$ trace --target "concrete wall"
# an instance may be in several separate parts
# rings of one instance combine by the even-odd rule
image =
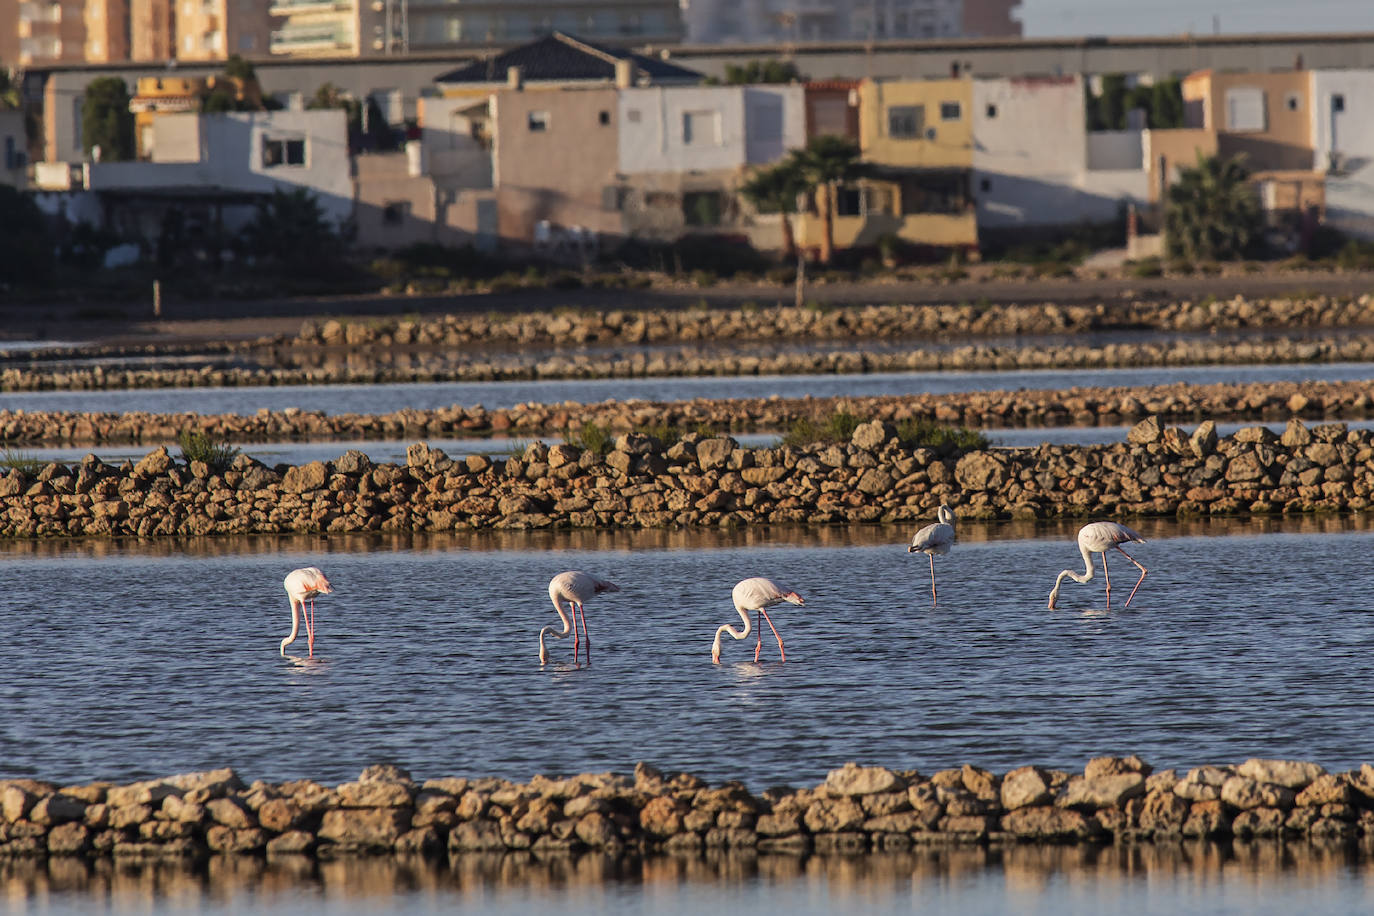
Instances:
[[[743,88],[746,147],[746,162],[750,165],[761,165],[775,162],[783,158],[789,151],[804,147],[806,142],[805,107],[805,89],[799,85],[782,86],[759,86]]]
[[[1195,166],[1199,154],[1206,156],[1217,154],[1217,134],[1209,129],[1197,128],[1177,128],[1179,129],[1148,130],[1143,133],[1143,147],[1147,176],[1147,198],[1152,204],[1161,201],[1163,187],[1176,181],[1180,169]]]
[[[968,167],[973,161],[972,81],[960,80],[886,81],[865,80],[860,87],[860,142],[865,160],[883,165],[933,168]],[[923,128],[918,138],[892,136],[889,120],[893,108],[917,106],[923,111]],[[948,120],[941,116],[944,103],[958,103],[959,115]]]
[[[743,90],[737,87],[661,87],[621,90],[618,98],[619,148],[619,172],[629,174],[739,168],[747,161]]]
[[[1143,155],[1142,136],[1139,130],[1093,132],[1087,133],[1087,166],[1088,170],[1107,171],[1136,170],[1143,168]]]
[[[1313,167],[1325,173],[1325,222],[1343,232],[1367,239],[1374,239],[1374,71],[1331,70],[1311,72],[1311,135],[1313,139]],[[1340,111],[1335,110],[1335,97],[1339,97]]]
[[[1311,148],[1310,77],[1308,71],[1290,70],[1282,72],[1201,73],[1188,78],[1189,93],[1199,92],[1204,103],[1205,120],[1202,126],[1215,130],[1218,135],[1218,153],[1224,157],[1244,155],[1246,167],[1251,171],[1311,168]],[[1235,130],[1228,117],[1228,93],[1246,90],[1263,93],[1264,124],[1261,129]]]
[[[491,189],[493,166],[490,105],[484,100],[480,102],[463,98],[431,98],[420,99],[418,109],[426,170],[440,186],[455,189]]]
[[[536,225],[545,221],[561,227],[581,226],[599,233],[619,233],[621,225],[620,212],[605,207],[607,188],[616,185],[618,108],[615,88],[562,91],[558,92],[506,90],[493,94],[494,179],[499,205],[499,232],[501,239],[533,242]],[[531,129],[534,123],[543,123],[543,129]]]

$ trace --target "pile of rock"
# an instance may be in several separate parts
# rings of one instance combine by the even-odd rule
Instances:
[[[848,443],[747,449],[729,437],[690,434],[668,447],[649,435],[625,433],[606,454],[570,445],[530,444],[521,456],[496,461],[476,454],[458,462],[420,442],[410,447],[407,465],[375,464],[361,452],[349,451],[336,461],[270,468],[243,454],[221,475],[202,462],[177,463],[164,447],[116,468],[89,454],[79,465],[49,464],[33,475],[17,468],[0,477],[0,537],[141,536],[312,532],[437,531],[495,528],[597,528],[722,526],[778,523],[909,522],[930,518],[941,502],[957,506],[962,517],[1034,519],[1083,516],[1263,513],[1364,510],[1374,494],[1374,432],[1329,423],[1310,429],[1294,419],[1281,437],[1264,427],[1248,427],[1219,439],[1213,421],[1204,421],[1191,435],[1150,418],[1132,427],[1127,442],[1102,446],[1050,446],[972,451],[958,455],[904,445],[893,426],[876,420],[859,425]]]
[[[394,765],[368,767],[357,781],[330,787],[308,780],[247,785],[229,768],[122,785],[105,782],[63,787],[32,779],[0,780],[0,855],[110,855],[126,859],[194,856],[206,852],[333,856],[379,853],[422,853],[523,850],[558,854],[592,848],[610,853],[655,850],[693,852],[711,848],[752,848],[762,852],[837,852],[898,851],[929,843],[1167,841],[1185,837],[1349,838],[1374,832],[1374,766],[1334,775],[1313,762],[1251,759],[1240,765],[1156,772],[1136,757],[1092,759],[1081,775],[1029,765],[1000,775],[969,765],[929,775],[849,764],[830,772],[824,782],[812,789],[771,788],[756,796],[738,781],[714,787],[687,773],[668,776],[642,762],[631,777],[606,773],[555,779],[539,776],[523,784],[495,778],[443,778],[419,783]]]
[[[279,411],[261,410],[252,415],[224,414],[0,410],[0,441],[12,447],[79,445],[102,443],[159,443],[175,441],[182,430],[198,430],[217,440],[236,443],[322,440],[369,441],[497,435],[556,436],[591,423],[618,433],[646,427],[706,429],[722,432],[783,431],[800,420],[822,421],[840,411],[893,423],[917,419],[976,428],[1118,425],[1155,416],[1166,422],[1286,420],[1292,417],[1333,420],[1374,417],[1370,382],[1330,381],[1058,389],[1031,389],[867,397],[698,399],[668,402],[610,400],[599,403],[527,403],[508,408],[457,405],[425,410],[405,409],[385,414],[334,414],[291,407]]]
[[[554,310],[526,313],[445,316],[437,319],[387,318],[347,321],[305,322],[295,338],[276,341],[282,344],[328,346],[419,346],[460,347],[476,343],[517,345],[626,344],[719,340],[893,338],[1054,334],[1121,329],[1185,332],[1251,328],[1368,326],[1374,324],[1374,295],[1355,298],[1322,296],[1170,302],[1128,301],[1110,304],[988,304],[872,305],[847,307],[785,306],[635,310]]]

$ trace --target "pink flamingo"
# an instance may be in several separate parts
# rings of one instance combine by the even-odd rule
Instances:
[[[292,617],[292,626],[290,634],[280,644],[281,655],[285,657],[285,648],[297,638],[300,619],[304,611],[308,639],[309,655],[313,658],[313,643],[315,638],[314,615],[314,597],[319,594],[330,594],[333,590],[329,581],[318,567],[307,567],[294,570],[285,577],[284,584],[291,605]],[[305,606],[309,602],[308,612]]]
[[[1128,606],[1147,573],[1146,568],[1123,550],[1119,545],[1132,542],[1146,543],[1144,538],[1130,528],[1115,522],[1100,521],[1087,524],[1080,529],[1077,535],[1077,543],[1085,563],[1085,572],[1080,574],[1066,568],[1059,575],[1049,598],[1048,608],[1054,609],[1064,578],[1069,577],[1080,583],[1088,583],[1093,577],[1094,569],[1091,555],[1097,553],[1102,555],[1102,559],[1108,605],[1110,607],[1110,594],[1111,588],[1106,559],[1106,551],[1115,548],[1141,571],[1141,576],[1132,590],[1124,606]]]
[[[569,619],[559,601],[567,601],[572,616],[571,631],[574,638],[574,663],[577,659],[579,642],[577,628],[577,619],[580,611],[582,622],[582,634],[587,644],[587,662],[590,663],[590,639],[586,629],[584,603],[597,594],[621,591],[617,585],[580,571],[566,571],[553,577],[548,586],[549,595],[562,622],[562,630],[558,631],[553,625],[541,629],[539,639],[539,655],[541,664],[547,663],[547,657],[544,640],[546,634],[550,633],[560,639],[565,638],[570,630]]]
[[[745,623],[742,632],[727,624],[717,629],[712,649],[713,663],[720,664],[721,635],[727,632],[736,640],[745,640],[752,630],[749,612],[756,611],[769,625],[778,641],[781,661],[785,661],[785,652],[782,641],[765,609],[785,601],[798,606],[804,605],[804,598],[794,591],[785,590],[767,577],[751,577],[738,582],[732,592],[733,604]],[[759,628],[754,661],[758,662],[761,649],[761,628]]]
[[[922,528],[916,533],[908,552],[921,552],[926,554],[930,560],[933,605],[938,603],[933,558],[935,554],[946,555],[955,542],[956,534],[954,526],[955,516],[948,505],[942,504],[937,511],[937,522]]]

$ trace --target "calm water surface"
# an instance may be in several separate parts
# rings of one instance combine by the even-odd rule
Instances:
[[[1067,586],[1058,611],[1044,606],[1056,572],[1081,563],[1069,530],[965,526],[964,542],[937,563],[941,604],[931,607],[927,562],[904,553],[907,530],[868,531],[858,539],[749,535],[691,546],[682,533],[498,541],[494,550],[472,540],[399,549],[381,541],[216,541],[185,553],[118,544],[6,545],[0,553],[0,623],[8,637],[0,645],[0,773],[58,780],[126,779],[232,764],[248,778],[346,780],[374,761],[398,761],[419,776],[489,774],[525,779],[534,774],[629,768],[642,759],[716,780],[742,778],[754,787],[817,782],[829,768],[853,759],[928,770],[970,762],[1000,770],[1031,762],[1071,768],[1104,753],[1138,753],[1160,767],[1239,761],[1253,755],[1301,757],[1339,768],[1374,759],[1374,699],[1368,660],[1374,647],[1373,578],[1361,561],[1374,547],[1374,532],[1334,519],[1325,532],[1307,522],[1290,531],[1151,523],[1133,553],[1152,571],[1129,610],[1119,606],[1135,577],[1122,557],[1112,564],[1119,590],[1109,612],[1100,583]],[[757,666],[750,642],[725,641],[722,666],[709,663],[714,628],[738,619],[728,597],[734,581],[766,573],[807,596],[806,608],[782,607],[774,616],[789,654],[781,665],[770,633]],[[550,576],[568,567],[591,570],[623,585],[588,606],[594,663],[574,667],[570,642],[551,641],[552,665],[537,664],[537,629],[556,619],[544,590]],[[290,621],[280,579],[293,567],[315,563],[329,572],[338,592],[320,601],[317,658],[306,660],[303,639],[284,660],[276,647]]]
[[[695,398],[867,396],[1028,389],[1060,389],[1081,386],[1137,386],[1190,383],[1358,380],[1374,378],[1374,363],[1336,363],[1304,365],[1199,366],[1100,370],[1047,370],[992,372],[937,372],[728,377],[649,378],[502,382],[168,389],[63,392],[0,393],[0,409],[41,411],[178,412],[251,414],[260,409],[280,410],[290,407],[338,413],[387,413],[406,408],[422,409],[481,404],[491,409],[524,403],[599,402],[607,399],[678,400]]]

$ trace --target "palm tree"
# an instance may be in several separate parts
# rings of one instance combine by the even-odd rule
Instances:
[[[1196,166],[1182,170],[1178,181],[1168,189],[1165,213],[1166,242],[1170,255],[1195,260],[1222,260],[1242,257],[1260,233],[1260,208],[1254,191],[1248,183],[1249,175],[1239,156],[1224,160],[1199,153]]]
[[[816,191],[823,222],[823,234],[819,260],[827,265],[832,260],[834,247],[833,233],[835,209],[835,189],[838,184],[854,180],[862,176],[866,170],[860,160],[861,151],[857,143],[845,137],[834,135],[812,137],[805,149],[792,154],[810,187]]]
[[[784,259],[795,259],[797,251],[795,236],[789,214],[797,212],[798,197],[809,189],[808,181],[794,156],[777,163],[754,170],[739,187],[739,192],[761,212],[779,212],[781,217]]]

